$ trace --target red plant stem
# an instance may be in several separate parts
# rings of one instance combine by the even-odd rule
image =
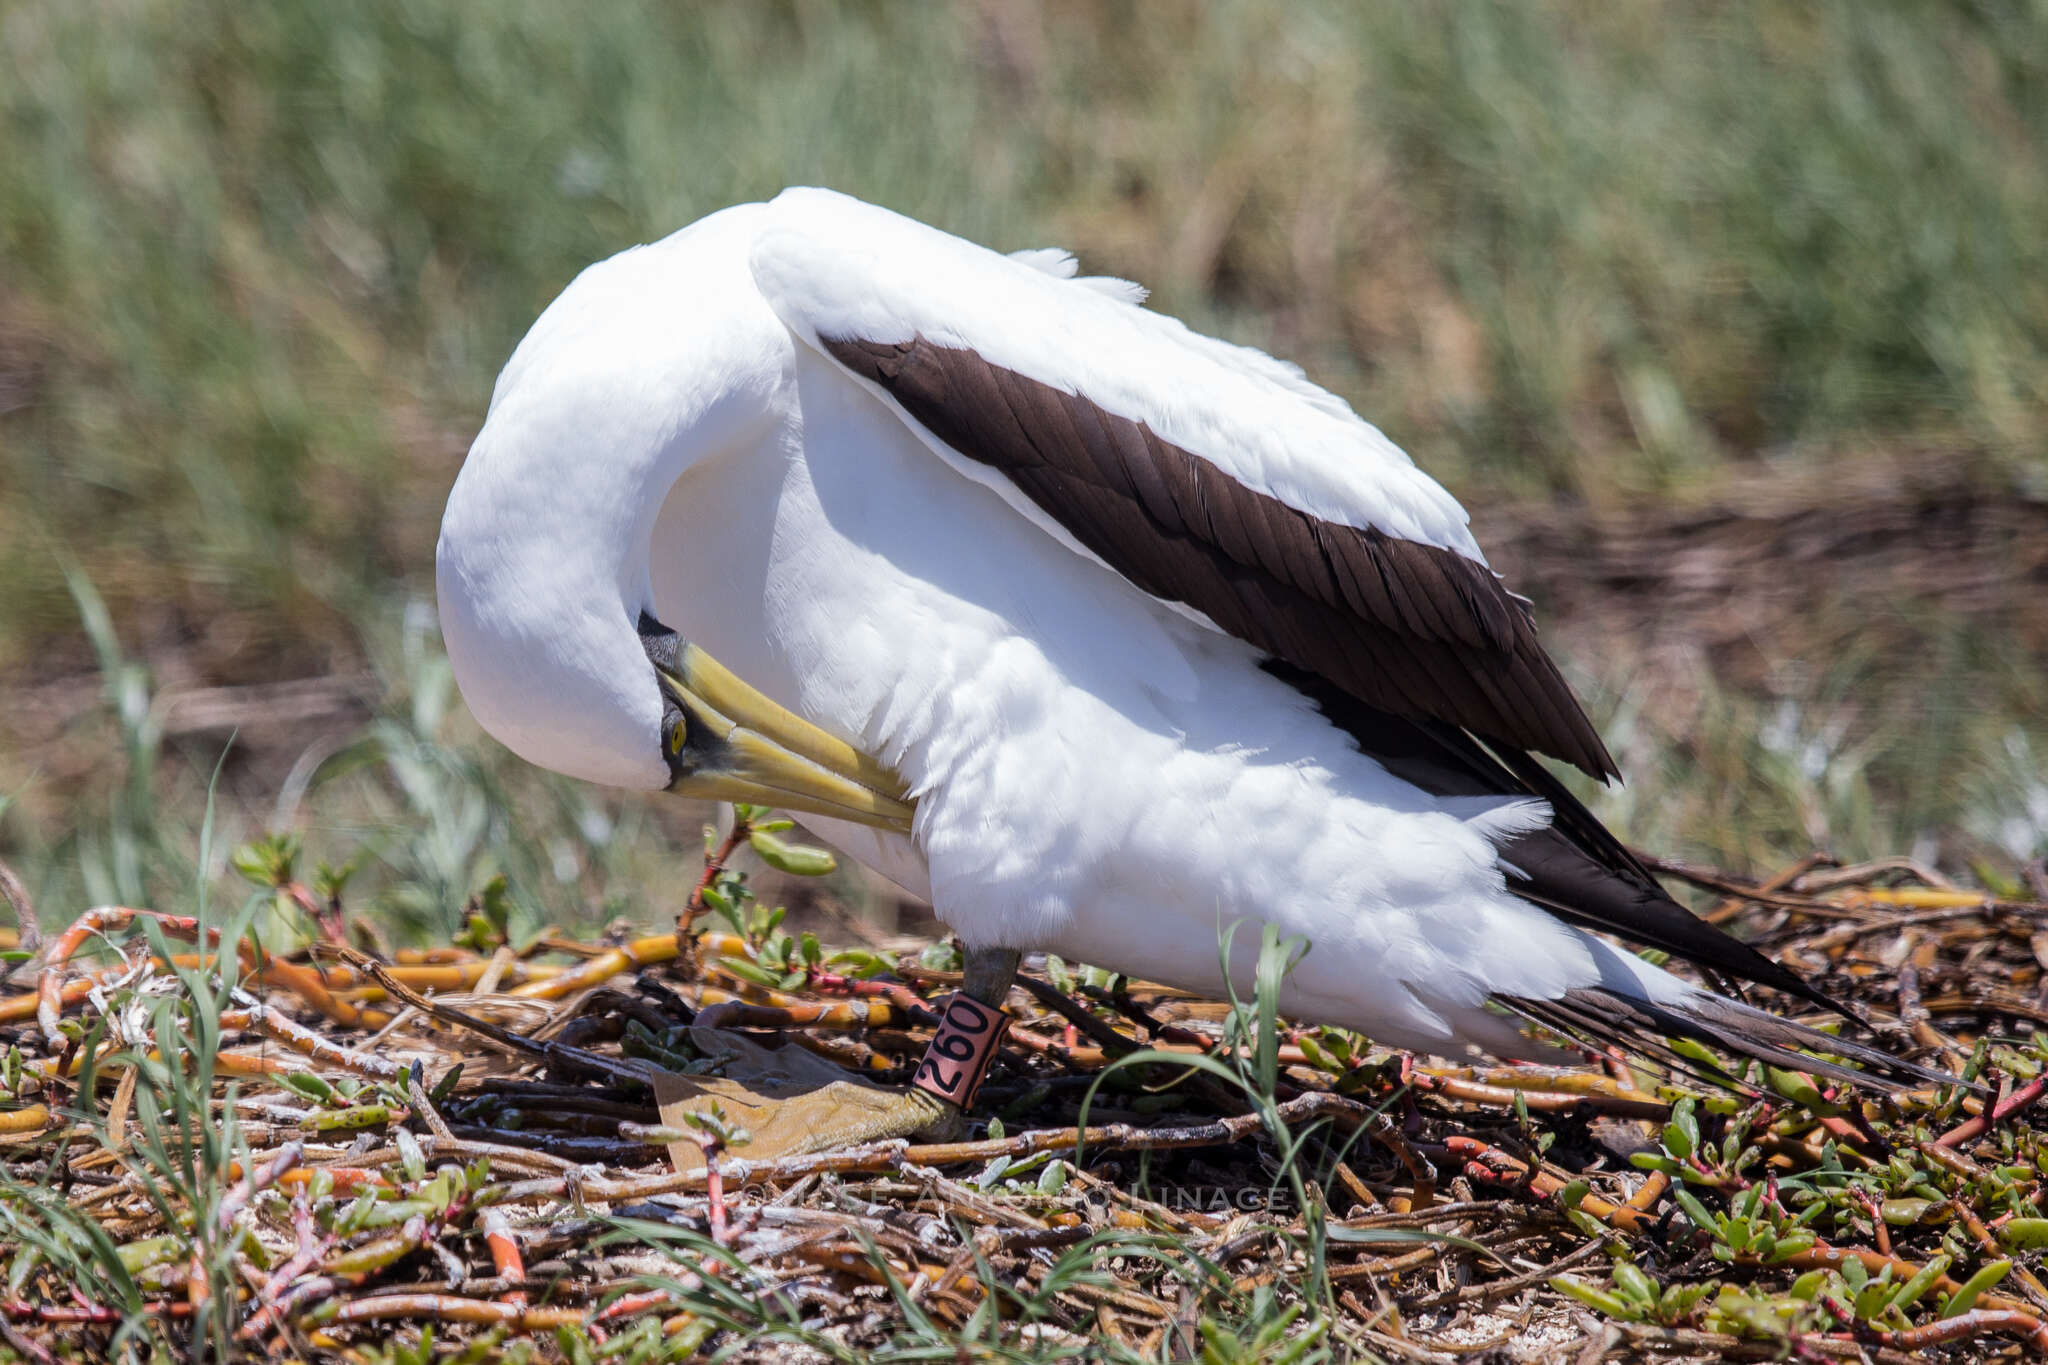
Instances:
[[[14,1328],[4,1317],[0,1317],[0,1335],[21,1354],[36,1361],[40,1365],[56,1365],[56,1357],[48,1348]]]
[[[728,1227],[722,1180],[718,1159],[721,1144],[714,1142],[703,1145],[706,1167],[707,1199],[711,1234],[714,1241],[722,1245],[726,1243]]]
[[[735,816],[734,826],[717,847],[705,860],[704,869],[687,902],[684,916],[678,921],[678,935],[687,933],[689,925],[706,912],[704,893],[712,887],[730,859],[752,832],[750,823]]]
[[[1892,1248],[1887,1227],[1879,1204],[1866,1192],[1859,1188],[1854,1191],[1857,1198],[1871,1219],[1873,1226],[1873,1239],[1880,1254],[1887,1256],[1892,1256]]]
[[[83,1301],[76,1307],[36,1304],[18,1299],[0,1300],[0,1314],[10,1318],[51,1323],[82,1324],[115,1323],[122,1320],[122,1311]],[[155,1316],[184,1317],[191,1315],[191,1305],[170,1300],[142,1303],[140,1311]]]
[[[2044,1073],[1991,1106],[1983,1113],[1968,1119],[1949,1132],[1936,1139],[1934,1145],[1946,1148],[1956,1148],[1985,1134],[1993,1125],[2010,1117],[2037,1101],[2048,1089],[2048,1073]]]
[[[1839,1141],[1860,1150],[1864,1150],[1871,1146],[1870,1138],[1865,1131],[1841,1116],[1824,1116],[1819,1119],[1819,1126]]]
[[[381,1171],[371,1168],[324,1165],[316,1168],[301,1167],[284,1173],[279,1179],[278,1184],[301,1187],[309,1186],[317,1175],[324,1172],[331,1177],[333,1193],[337,1195],[355,1192],[365,1187],[390,1188],[392,1181]]]
[[[286,1292],[294,1280],[311,1268],[333,1244],[333,1237],[320,1231],[314,1222],[310,1204],[303,1191],[293,1204],[294,1225],[298,1238],[297,1250],[266,1281],[258,1295],[260,1307],[244,1324],[239,1333],[243,1339],[256,1339],[275,1322],[281,1322],[289,1308],[290,1297]]]
[[[899,1008],[911,1013],[929,1008],[924,1001],[906,986],[896,982],[850,978],[842,975],[813,969],[807,979],[807,986],[821,993],[879,997]]]
[[[340,1279],[332,1276],[320,1275],[301,1280],[276,1296],[257,1315],[267,1327],[270,1322],[282,1322],[298,1313],[303,1305],[309,1301],[331,1297],[344,1287]]]
[[[501,1209],[493,1207],[482,1210],[481,1223],[496,1272],[501,1278],[516,1284],[524,1281],[525,1275],[522,1253],[509,1221]],[[525,1291],[514,1288],[498,1296],[499,1302],[523,1305],[528,1301]]]
[[[284,1144],[266,1165],[251,1170],[223,1196],[213,1214],[210,1232],[203,1224],[196,1228],[187,1270],[187,1301],[195,1310],[209,1301],[210,1291],[206,1271],[206,1256],[213,1246],[227,1237],[238,1214],[258,1192],[272,1185],[284,1172],[297,1164],[303,1152],[303,1144],[296,1140]]]
[[[330,943],[345,944],[349,941],[342,925],[340,905],[338,899],[331,899],[324,904],[315,898],[307,887],[297,881],[289,881],[279,885],[278,890],[302,910],[316,925]]]
[[[100,906],[87,910],[51,945],[38,981],[37,1019],[46,1040],[53,1047],[62,1046],[64,1039],[58,1027],[66,966],[71,956],[94,934],[126,926],[139,915],[157,919],[167,934],[189,939],[197,936],[199,922],[192,917],[167,915],[152,911],[120,906]],[[210,941],[219,942],[218,930],[209,933]]]
[[[1859,1105],[1855,1103],[1852,1090],[1846,1086],[1836,1086],[1822,1093],[1831,1101],[1845,1102],[1845,1115],[1821,1119],[1821,1126],[1851,1147],[1860,1145],[1863,1150],[1887,1155],[1889,1146],[1864,1115]]]
[[[590,1319],[592,1324],[598,1324],[668,1306],[673,1302],[670,1295],[665,1289],[622,1296],[601,1310]]]
[[[251,1171],[231,1190],[224,1196],[216,1212],[216,1230],[223,1235],[230,1229],[233,1220],[255,1195],[274,1184],[285,1172],[295,1166],[303,1153],[303,1144],[293,1139],[277,1150],[268,1163]]]
[[[0,1311],[12,1318],[52,1323],[111,1323],[120,1321],[122,1316],[117,1310],[95,1305],[72,1307],[30,1303],[21,1300],[0,1301]]]
[[[1913,1329],[1864,1331],[1854,1335],[1894,1349],[1915,1350],[1996,1332],[2009,1333],[2025,1340],[2037,1354],[2048,1355],[2048,1325],[2032,1314],[2012,1309],[1975,1309]]]

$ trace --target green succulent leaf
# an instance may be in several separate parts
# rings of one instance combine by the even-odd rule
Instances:
[[[767,989],[779,989],[781,985],[781,975],[749,959],[725,955],[717,959],[720,968],[743,980]]]
[[[790,843],[776,834],[757,827],[749,834],[749,844],[757,855],[770,866],[793,875],[814,877],[829,874],[837,868],[836,859],[829,851],[821,848]]]

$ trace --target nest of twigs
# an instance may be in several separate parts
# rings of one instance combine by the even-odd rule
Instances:
[[[739,1134],[662,1128],[645,1068],[690,1069],[689,1025],[708,1022],[809,1049],[881,1081],[907,1079],[935,1022],[925,1004],[954,985],[944,953],[827,952],[750,907],[743,880],[725,868],[738,836],[710,857],[688,933],[584,944],[545,935],[513,948],[480,917],[461,946],[379,955],[354,942],[338,903],[293,881],[288,856],[252,864],[314,927],[297,953],[269,952],[246,927],[139,909],[96,908],[33,954],[34,991],[4,1001],[6,1182],[0,1185],[0,1353],[37,1361],[179,1354],[363,1361],[889,1357],[1504,1360],[1621,1357],[1896,1359],[1932,1350],[1970,1359],[2048,1353],[2048,1290],[2034,1271],[2048,1238],[2043,979],[2048,903],[1958,888],[1903,860],[1842,869],[1814,859],[1760,883],[1691,868],[1660,869],[1722,897],[1705,912],[1866,1013],[1885,1045],[1976,1081],[1880,1101],[1738,1066],[1729,1085],[1678,1084],[1605,1057],[1577,1067],[1431,1065],[1260,1010],[1036,961],[1010,1004],[1018,1019],[979,1099],[972,1138],[751,1161]],[[710,1172],[678,1173],[664,1149],[681,1136],[705,1146]]]

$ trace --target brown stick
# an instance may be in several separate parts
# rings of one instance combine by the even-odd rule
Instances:
[[[541,1059],[559,1059],[614,1078],[642,1084],[650,1084],[656,1067],[629,1059],[616,1059],[560,1043],[538,1041],[444,1003],[428,999],[398,980],[384,964],[352,947],[345,946],[336,950],[360,969],[366,971],[399,1001],[434,1017],[478,1033],[516,1051]]]
[[[550,1331],[563,1326],[581,1326],[587,1317],[582,1310],[565,1308],[539,1308],[501,1301],[474,1299],[451,1294],[400,1292],[368,1296],[344,1302],[330,1314],[315,1314],[318,1323],[356,1323],[401,1318],[426,1318],[430,1320],[479,1325],[503,1325],[522,1332]]]

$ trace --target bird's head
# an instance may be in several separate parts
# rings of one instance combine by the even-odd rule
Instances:
[[[437,553],[437,597],[449,660],[466,703],[484,729],[531,763],[602,784],[773,806],[906,830],[911,812],[900,778],[845,743],[780,706],[652,617],[648,553],[658,511],[683,469],[758,438],[765,409],[733,372],[779,374],[786,334],[757,302],[760,319],[718,302],[712,285],[697,284],[687,298],[668,298],[658,249],[642,249],[588,270],[543,316],[502,375],[488,417],[448,498]],[[751,318],[753,327],[678,328],[674,317]]]
[[[510,530],[479,536],[468,527],[460,495],[452,499],[437,558],[442,629],[458,686],[482,727],[536,765],[586,780],[706,799],[765,805],[907,831],[912,809],[900,778],[886,767],[766,697],[696,645],[601,588],[580,594],[575,552],[557,544],[552,553],[506,554]]]
[[[443,635],[457,684],[482,727],[531,763],[584,780],[708,799],[761,804],[901,830],[909,829],[911,808],[899,777],[848,744],[782,707],[636,605],[601,552],[607,536],[579,532],[573,518],[535,525],[530,509],[506,509],[491,478],[470,479],[470,470],[488,468],[473,457],[450,498],[437,555],[437,587]]]

